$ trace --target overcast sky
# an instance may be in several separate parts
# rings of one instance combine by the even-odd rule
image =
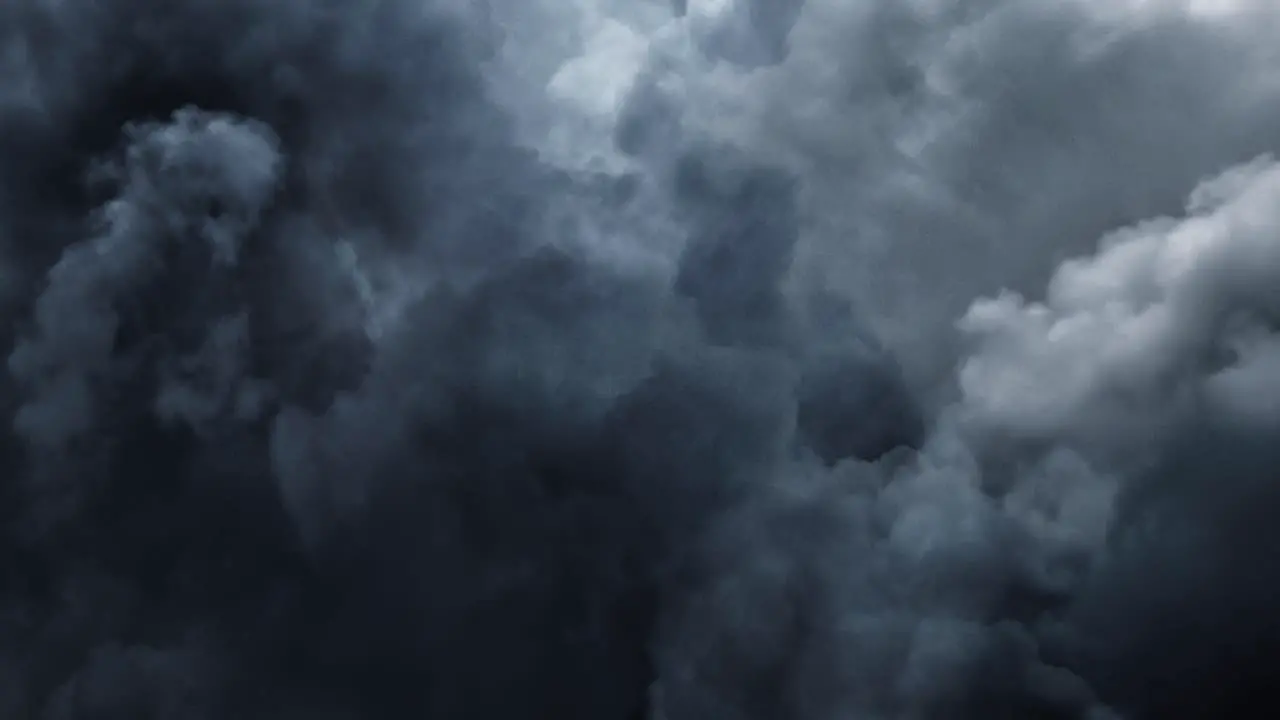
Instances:
[[[46,720],[380,720],[393,718],[611,720],[901,720],[1261,718],[1280,710],[1280,524],[1280,443],[1280,16],[1280,5],[1262,0],[385,0],[179,0],[147,7],[128,0],[12,0],[0,6],[0,415],[0,716]]]

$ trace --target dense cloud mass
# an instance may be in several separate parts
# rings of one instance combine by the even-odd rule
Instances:
[[[1280,459],[1280,82],[1280,6],[1260,1],[566,0],[11,0],[0,6],[0,414],[0,717],[48,720],[378,720],[404,717],[587,720],[1124,720],[1269,717],[1280,709],[1280,492],[1272,475]]]

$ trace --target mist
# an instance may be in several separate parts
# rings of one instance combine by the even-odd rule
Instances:
[[[12,0],[0,7],[0,414],[0,717],[51,720],[370,720],[399,717],[696,720],[1250,718],[1278,710],[1280,551],[1275,433],[1280,432],[1280,112],[1280,8],[1260,2],[1138,2],[742,0],[179,0],[147,9],[125,0]]]

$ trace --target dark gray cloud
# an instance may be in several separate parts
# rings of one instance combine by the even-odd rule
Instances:
[[[1279,18],[1261,4],[1206,18],[1171,5],[1143,9],[991,0],[953,11],[928,2],[553,2],[184,0],[145,10],[135,3],[20,0],[0,8],[0,300],[6,361],[0,384],[0,715],[39,718],[710,718],[1240,718],[1269,697],[1280,639],[1269,613],[1276,535],[1270,528],[1274,303],[1275,112],[1280,95],[1263,31]]]

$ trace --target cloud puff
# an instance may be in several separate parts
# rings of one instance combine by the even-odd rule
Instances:
[[[1190,196],[1184,217],[1152,219],[1104,237],[1098,254],[1066,261],[1058,267],[1041,302],[1029,303],[1013,293],[975,303],[960,324],[981,346],[960,370],[960,384],[975,416],[1013,432],[1053,437],[1090,432],[1130,449],[1155,427],[1172,421],[1180,414],[1209,414],[1271,425],[1276,419],[1263,391],[1273,383],[1268,371],[1272,367],[1275,300],[1272,287],[1277,268],[1275,239],[1280,223],[1273,210],[1280,187],[1280,172],[1267,156],[1202,182]]]

